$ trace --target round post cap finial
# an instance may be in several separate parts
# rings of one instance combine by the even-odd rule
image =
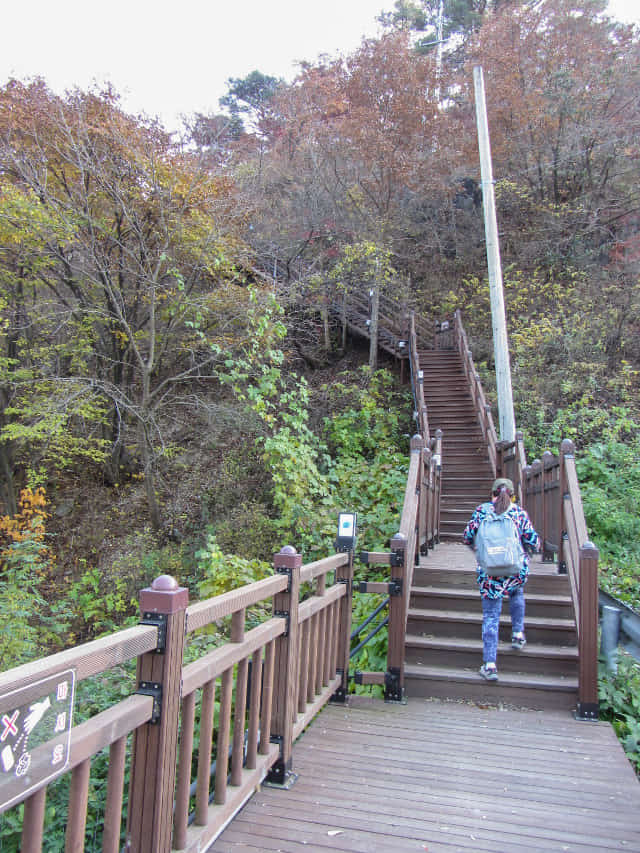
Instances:
[[[167,574],[163,574],[154,579],[151,585],[151,589],[155,591],[167,592],[176,590],[178,587],[178,583],[175,578]]]
[[[279,552],[275,554],[273,560],[276,570],[284,568],[286,569],[293,568],[300,568],[302,564],[302,557],[292,545],[286,545],[281,548]]]
[[[574,454],[575,447],[574,443],[571,439],[565,438],[561,443],[561,451],[562,455],[569,455]]]
[[[169,575],[163,574],[154,579],[151,586],[140,591],[139,602],[142,612],[151,612],[167,614],[172,614],[187,609],[189,596],[187,588],[179,585],[176,579]]]

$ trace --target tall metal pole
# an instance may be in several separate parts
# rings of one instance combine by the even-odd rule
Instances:
[[[443,48],[443,24],[444,0],[439,0],[436,35],[437,50],[436,51],[436,86],[435,93],[436,101],[439,105],[440,99],[440,90]]]
[[[489,278],[498,403],[500,438],[505,441],[515,441],[515,424],[505,310],[492,170],[490,146],[483,75],[482,67],[476,66],[474,70],[474,79],[477,126],[480,157],[487,257]]]

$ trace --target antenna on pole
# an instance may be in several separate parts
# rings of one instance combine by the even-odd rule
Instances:
[[[479,147],[487,256],[489,279],[499,416],[500,438],[505,441],[515,441],[515,423],[503,288],[493,181],[489,135],[484,87],[483,72],[479,65],[473,69]]]

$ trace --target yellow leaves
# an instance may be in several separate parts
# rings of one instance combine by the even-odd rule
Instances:
[[[0,541],[5,540],[6,544],[24,541],[28,538],[34,538],[38,541],[43,541],[45,533],[45,520],[49,517],[45,510],[47,503],[45,490],[42,486],[33,490],[27,487],[21,491],[18,506],[18,513],[14,516],[0,516]]]

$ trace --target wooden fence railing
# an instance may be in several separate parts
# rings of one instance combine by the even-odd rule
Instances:
[[[102,851],[117,853],[123,846],[122,809],[127,765],[130,769],[125,845],[129,851],[202,850],[222,829],[264,778],[285,785],[290,775],[292,742],[329,698],[343,700],[347,694],[353,555],[343,552],[303,567],[301,556],[288,546],[274,557],[274,576],[188,607],[188,591],[164,575],[140,593],[141,625],[0,674],[1,761],[0,813],[24,803],[21,853],[47,850],[45,812],[47,789],[59,776],[70,773],[65,853],[85,851],[85,828],[91,778],[91,759],[106,747],[110,750]],[[71,724],[74,687],[78,682],[137,657],[137,674],[131,695],[76,727]],[[183,666],[185,639],[229,617],[231,621],[231,640]],[[272,610],[257,627],[246,630],[246,611],[257,606]],[[44,709],[37,725],[30,726],[35,708]],[[56,701],[56,690],[71,704],[67,707]],[[305,584],[305,599],[300,601],[300,584]],[[132,749],[126,748],[129,733],[133,733]]]
[[[541,538],[543,560],[551,562],[557,560],[559,571],[568,575],[578,634],[579,667],[577,716],[583,719],[598,719],[598,550],[588,537],[576,467],[573,442],[567,439],[562,442],[558,456],[548,451],[531,465],[526,464],[522,433],[517,433],[515,443],[499,442],[497,446],[498,456],[498,475],[512,478],[519,496]]]
[[[355,677],[358,684],[384,684],[386,700],[402,702],[404,695],[404,646],[408,610],[414,567],[419,561],[419,557],[438,544],[439,534],[442,455],[442,433],[439,429],[430,437],[427,410],[424,397],[423,380],[419,367],[416,330],[413,315],[409,317],[409,355],[412,389],[419,433],[412,438],[410,444],[410,461],[399,531],[392,539],[390,552],[361,552],[360,559],[367,564],[390,565],[390,582],[362,582],[358,588],[359,592],[389,594],[387,672],[356,672]]]
[[[497,463],[496,446],[498,439],[491,411],[491,407],[486,401],[480,378],[475,368],[471,351],[468,344],[466,333],[462,324],[461,313],[457,310],[454,316],[454,337],[455,345],[461,357],[464,371],[468,384],[471,396],[488,450],[490,463],[495,476]]]
[[[573,442],[563,440],[558,457],[548,451],[531,465],[527,464],[522,432],[517,432],[514,442],[499,441],[489,406],[486,401],[479,377],[476,371],[459,310],[454,317],[454,338],[461,357],[470,391],[487,446],[494,476],[508,477],[513,481],[518,501],[528,512],[535,528],[541,536],[543,560],[552,562],[556,556],[560,572],[568,572],[578,634],[579,662],[578,716],[584,719],[598,719],[598,695],[597,682],[598,594],[597,578],[598,550],[588,539],[575,463]]]

